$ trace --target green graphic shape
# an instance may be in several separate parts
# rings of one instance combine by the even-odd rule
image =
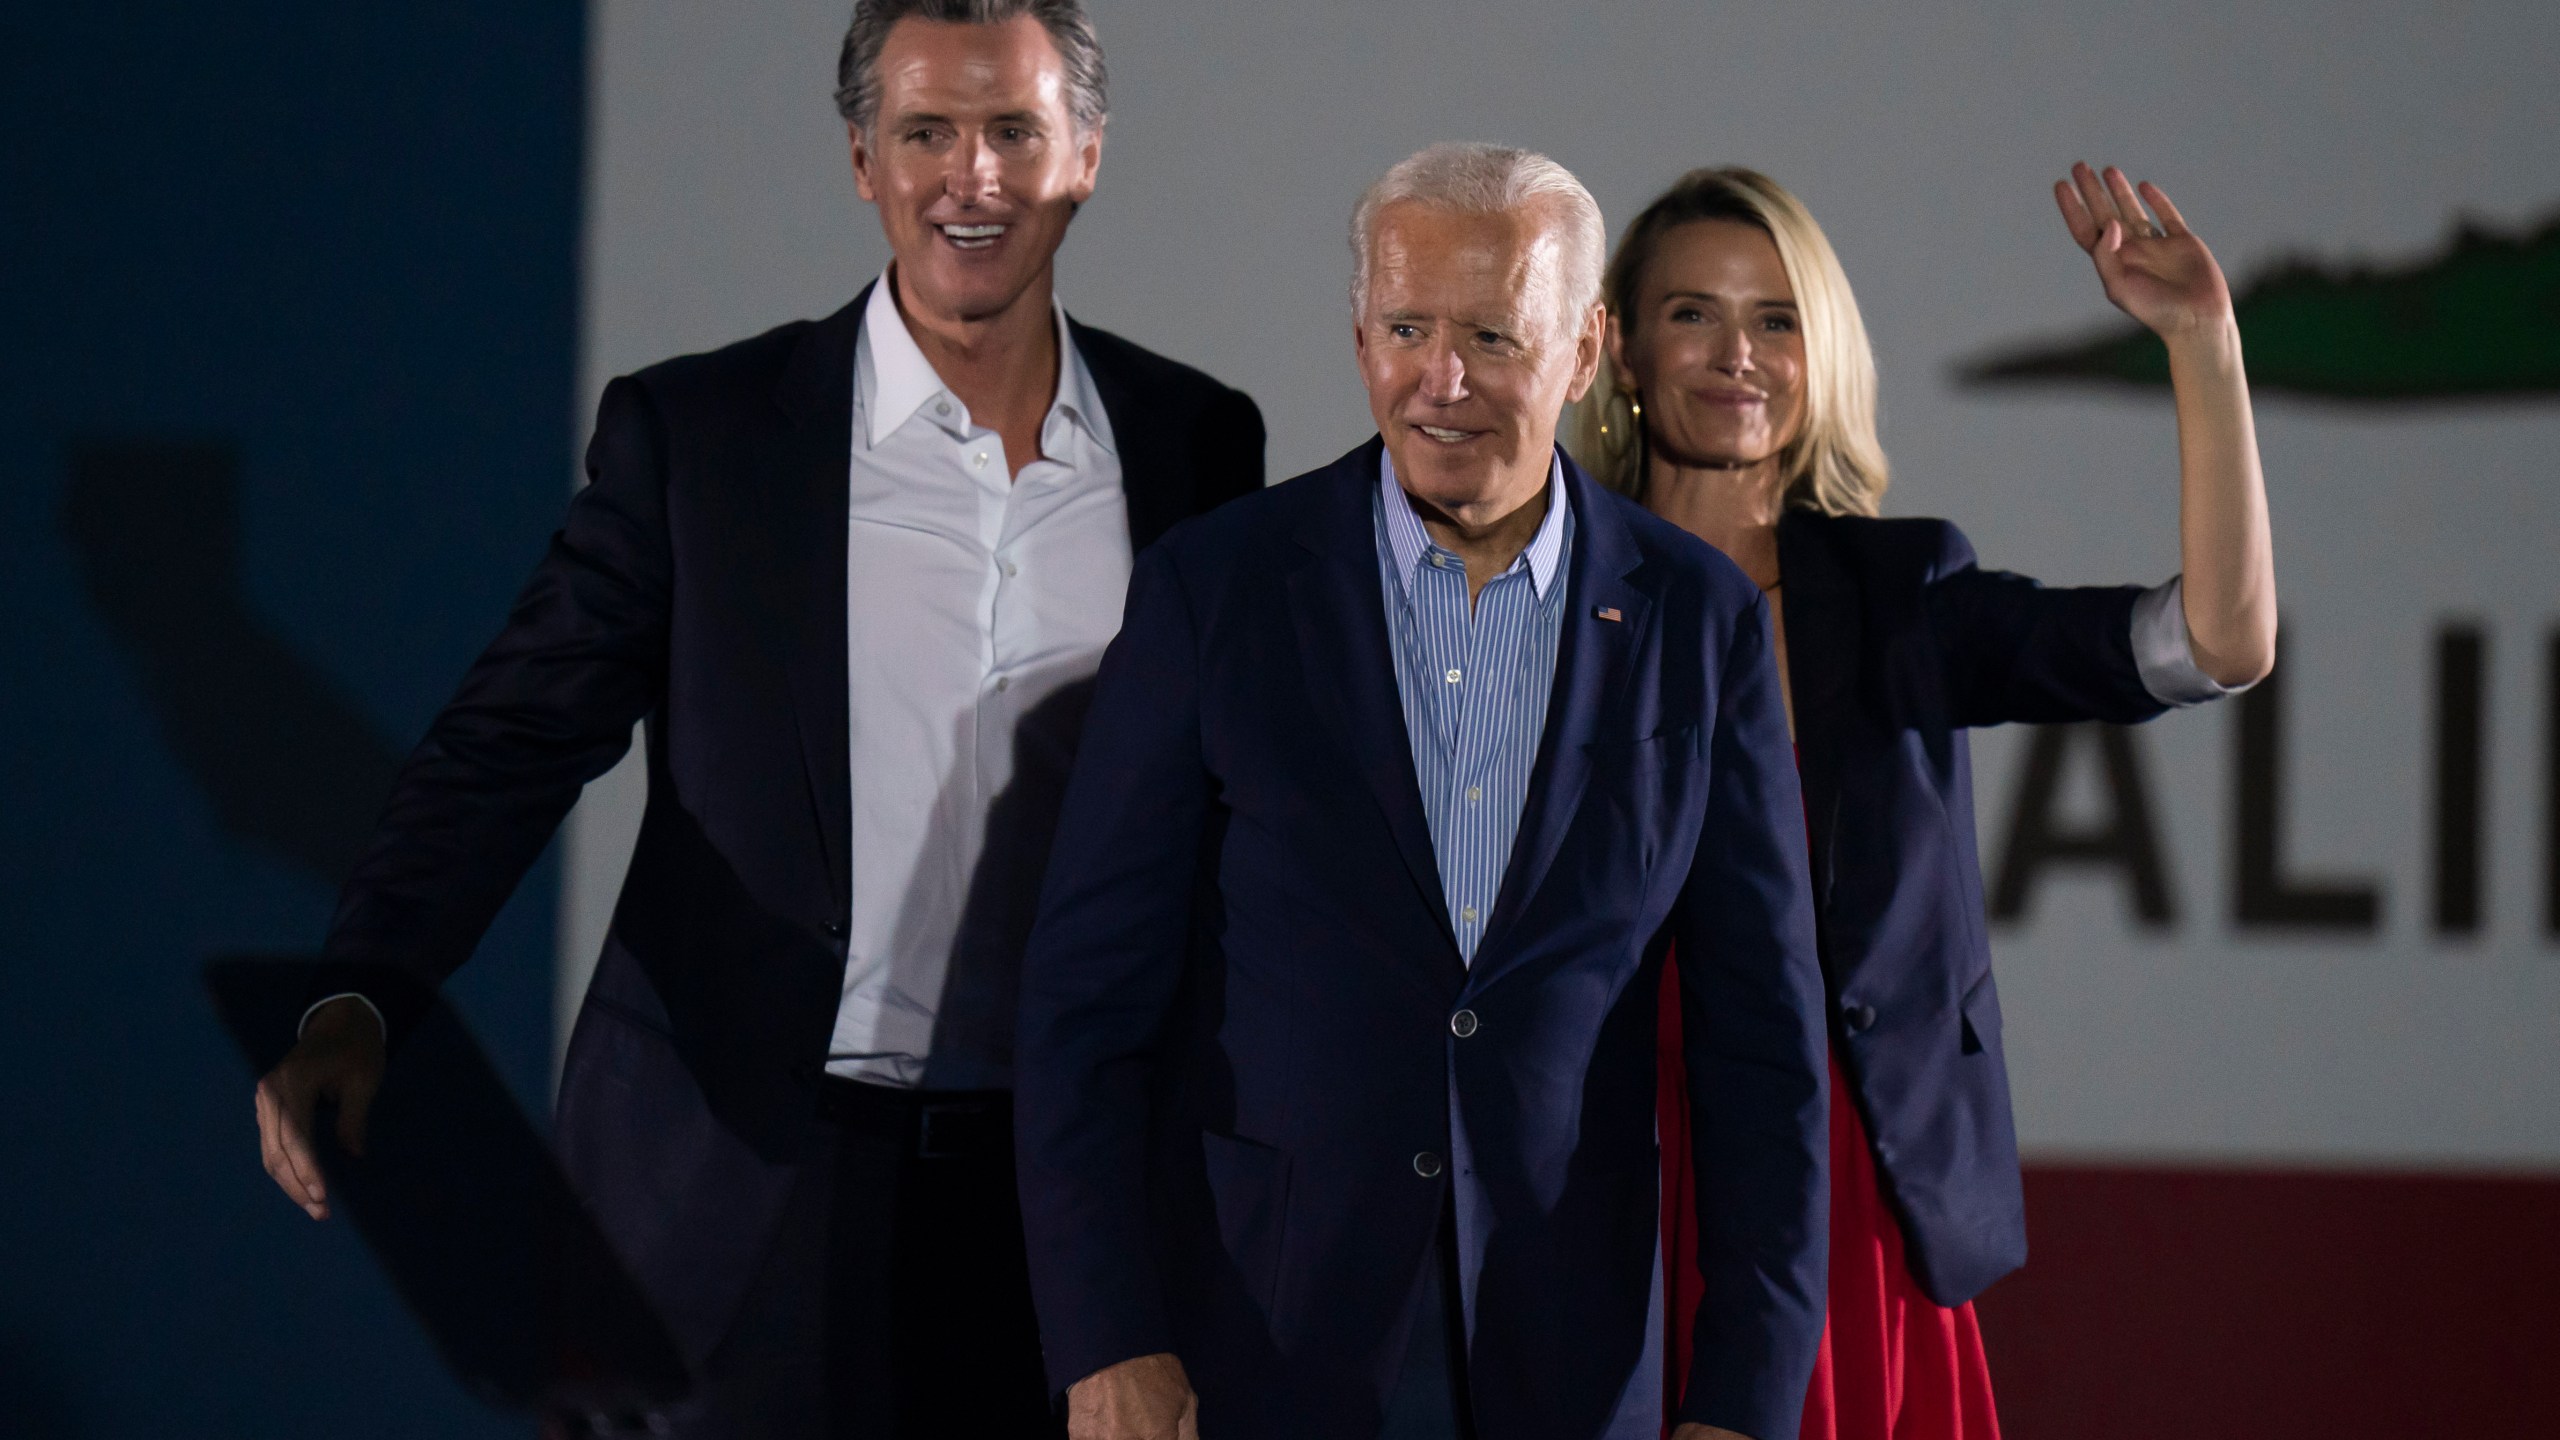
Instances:
[[[2498,234],[2463,223],[2440,254],[2393,268],[2362,264],[2339,268],[2298,261],[2277,266],[2241,288],[2235,300],[2252,388],[2351,401],[2418,401],[2560,395],[2560,212],[2521,234]],[[2023,344],[1959,367],[1959,380],[1970,387],[2093,382],[2164,388],[2169,380],[2165,347],[2154,334],[2127,322],[2087,341]]]

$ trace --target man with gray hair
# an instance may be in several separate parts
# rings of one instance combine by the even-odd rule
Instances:
[[[1019,1046],[1019,1173],[1045,1352],[1076,1440],[1323,1437],[1658,1440],[1669,1417],[1680,1435],[1793,1440],[1824,1317],[1826,1046],[1803,821],[1765,599],[1722,555],[1594,483],[1554,445],[1560,409],[1591,385],[1602,345],[1600,216],[1585,189],[1554,161],[1519,150],[1451,144],[1398,163],[1360,201],[1353,223],[1355,349],[1379,435],[1335,463],[1182,527],[1137,562],[1123,629],[1106,654],[1024,969]],[[1704,1300],[1679,1412],[1666,1418],[1655,1121],[1657,1000],[1676,963],[1695,1127]]]
[[[843,45],[836,90],[857,188],[877,209],[893,260],[839,313],[612,381],[602,397],[585,488],[510,620],[401,774],[370,853],[348,884],[327,947],[346,977],[316,997],[299,1046],[260,1086],[259,1114],[269,1173],[315,1217],[329,1202],[308,1138],[315,1101],[334,1100],[348,1142],[421,993],[459,965],[587,781],[609,769],[647,719],[648,805],[620,900],[567,1056],[556,1129],[566,1166],[693,1364],[697,1394],[660,1422],[685,1437],[1029,1436],[1058,1429],[1037,1346],[1012,1169],[1013,1005],[1017,969],[1093,673],[1118,622],[1132,558],[1177,521],[1260,486],[1262,426],[1252,401],[1197,372],[1069,319],[1053,295],[1054,253],[1097,179],[1107,117],[1103,58],[1079,0],[859,0]]]

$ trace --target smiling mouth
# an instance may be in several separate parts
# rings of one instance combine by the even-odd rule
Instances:
[[[1432,440],[1445,444],[1457,444],[1472,438],[1477,432],[1418,424],[1413,427]]]
[[[955,248],[963,250],[984,250],[992,247],[1004,236],[1009,227],[1003,224],[943,224],[936,227]]]
[[[1705,391],[1692,393],[1703,402],[1713,405],[1738,408],[1762,405],[1766,403],[1767,397],[1757,392],[1743,391]]]

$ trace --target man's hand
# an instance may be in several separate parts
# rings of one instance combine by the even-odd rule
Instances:
[[[351,1154],[363,1153],[366,1117],[385,1068],[385,1035],[370,1007],[352,997],[338,997],[311,1014],[294,1049],[256,1086],[255,1102],[264,1167],[286,1195],[315,1219],[327,1219],[326,1186],[309,1138],[315,1104],[324,1097],[337,1104],[336,1138]]]
[[[1077,1381],[1067,1392],[1069,1440],[1198,1440],[1197,1402],[1179,1358],[1168,1352],[1122,1361]]]
[[[1692,1422],[1681,1425],[1672,1432],[1671,1440],[1751,1440],[1751,1438],[1733,1431],[1700,1423]]]

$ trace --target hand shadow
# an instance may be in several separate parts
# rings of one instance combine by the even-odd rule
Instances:
[[[334,1112],[324,1106],[314,1117],[311,1138],[335,1206],[355,1228],[458,1382],[491,1406],[576,1415],[626,1430],[684,1397],[691,1383],[677,1343],[456,1011],[423,982],[391,966],[367,977],[367,989],[422,1017],[391,1057],[369,1114],[364,1154],[352,1157],[335,1142]],[[327,967],[304,957],[230,956],[209,962],[203,975],[214,1005],[253,1074],[266,1074],[293,1043],[303,1002]]]
[[[209,797],[220,827],[334,886],[351,871],[361,854],[402,759],[326,674],[290,649],[254,612],[239,577],[239,455],[224,443],[110,442],[75,446],[60,519],[95,611],[138,672],[148,706],[179,763]]]

